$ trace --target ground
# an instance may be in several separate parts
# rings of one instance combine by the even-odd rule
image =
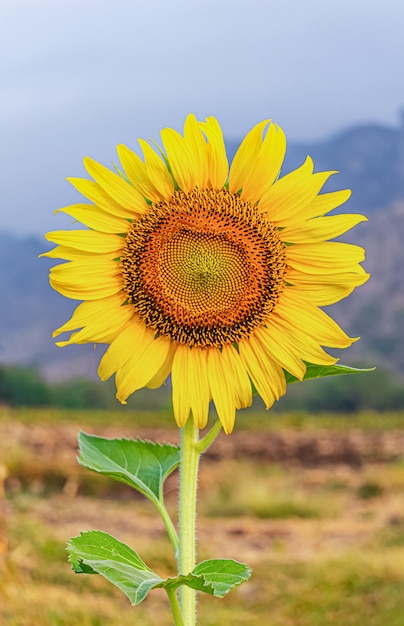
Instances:
[[[314,421],[303,418],[278,418],[269,426],[258,418],[242,423],[232,436],[221,435],[202,460],[198,509],[199,558],[230,557],[246,563],[254,569],[253,578],[222,600],[201,596],[199,603],[200,624],[205,626],[254,625],[291,626],[329,626],[342,623],[346,626],[404,626],[404,429],[404,416],[382,416],[353,417],[348,425],[331,417]],[[0,464],[8,476],[5,481],[6,498],[2,498],[2,538],[0,622],[8,626],[109,626],[173,624],[164,592],[154,590],[140,607],[132,609],[124,596],[99,576],[74,575],[67,564],[64,548],[66,540],[83,530],[97,528],[129,543],[158,574],[171,575],[175,572],[174,559],[162,524],[151,505],[127,486],[104,479],[79,467],[75,461],[78,428],[105,436],[132,436],[177,442],[179,432],[173,427],[163,428],[161,420],[143,416],[136,425],[121,417],[110,419],[102,414],[71,415],[48,412],[33,413],[5,410],[0,413]],[[167,481],[166,496],[168,507],[175,517],[177,489],[175,474]]]

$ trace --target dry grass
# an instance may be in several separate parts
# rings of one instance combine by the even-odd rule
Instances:
[[[374,428],[357,426],[347,444],[350,451],[355,442],[357,454],[336,462],[323,456],[320,465],[308,466],[303,458],[291,463],[289,457],[275,464],[261,454],[254,456],[254,431],[248,443],[244,432],[244,455],[239,460],[227,437],[214,445],[211,456],[203,459],[200,482],[199,513],[200,559],[219,556],[236,558],[254,567],[253,579],[221,600],[201,595],[199,603],[200,624],[206,626],[256,626],[269,623],[273,626],[402,626],[404,611],[404,461],[397,443],[398,421],[387,418],[384,432],[378,425],[384,451],[380,461],[374,461]],[[48,413],[28,422],[27,413],[5,412],[0,422],[0,458],[9,475],[6,481],[7,541],[0,525],[0,577],[0,623],[6,626],[87,626],[172,625],[172,618],[163,592],[155,590],[141,606],[132,609],[124,596],[99,576],[74,576],[66,561],[64,542],[81,530],[96,528],[109,532],[138,549],[145,561],[163,575],[174,573],[174,560],[162,525],[151,506],[124,485],[103,480],[79,468],[75,460],[75,442],[78,426],[112,435],[127,434],[135,429],[126,423],[107,427],[105,416],[80,425],[78,413],[71,422]],[[339,433],[330,420],[317,430],[299,425],[281,435],[294,447],[300,435],[307,444],[308,431],[314,440],[326,442]],[[176,478],[167,485],[167,501],[174,514],[176,505]],[[176,440],[177,434],[174,428],[165,433],[159,431],[155,438]],[[263,442],[262,430],[256,438],[257,446]],[[281,432],[273,429],[268,436],[276,437]],[[157,430],[162,421],[155,417]],[[360,458],[360,463],[349,461]]]

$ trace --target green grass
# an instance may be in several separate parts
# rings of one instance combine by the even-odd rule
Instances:
[[[169,411],[165,412],[149,411],[138,411],[121,409],[116,411],[110,411],[98,409],[63,409],[44,407],[30,408],[22,407],[17,408],[7,407],[0,407],[0,422],[5,421],[16,420],[24,424],[75,424],[79,426],[85,424],[89,426],[127,426],[171,428],[175,429],[176,427]]]
[[[347,626],[386,626],[401,626],[404,607],[404,583],[402,574],[398,575],[393,568],[384,564],[378,565],[358,555],[351,555],[342,559],[331,560],[324,563],[304,564],[294,564],[290,566],[277,567],[272,574],[272,581],[269,585],[270,605],[277,618],[270,623],[277,625],[284,624],[296,626],[333,626],[337,624],[343,624]]]
[[[340,623],[346,626],[401,626],[404,613],[404,575],[403,566],[404,548],[381,541],[373,544],[365,551],[350,549],[337,558],[317,558],[303,562],[293,559],[283,562],[275,560],[264,562],[255,566],[252,580],[222,600],[201,595],[199,601],[200,626],[240,626],[247,623],[258,626],[269,623],[273,626],[333,626]],[[8,626],[60,626],[128,626],[132,624],[151,626],[172,624],[170,613],[162,593],[151,593],[149,601],[131,610],[126,599],[104,580],[96,576],[80,576],[72,574],[66,564],[64,550],[52,536],[52,528],[30,523],[25,518],[19,520],[20,529],[11,538],[14,552],[19,548],[22,537],[31,548],[25,558],[27,565],[23,568],[18,561],[22,556],[12,554],[3,577],[3,599],[0,610],[0,621]]]
[[[404,428],[404,411],[377,412],[371,411],[362,411],[356,414],[344,414],[320,413],[311,415],[307,413],[298,411],[292,412],[268,411],[251,408],[237,413],[235,430],[255,430],[274,431],[288,429],[307,431],[315,431],[320,429],[343,432],[355,429],[370,431],[386,431]],[[170,410],[164,411],[135,411],[129,408],[110,411],[95,409],[85,409],[81,410],[48,408],[22,408],[0,407],[0,422],[9,421],[14,419],[24,424],[72,424],[94,426],[126,426],[177,429]]]
[[[202,485],[202,500],[200,506],[201,513],[207,517],[218,518],[230,518],[248,516],[259,519],[284,519],[288,518],[315,519],[330,515],[331,511],[336,511],[336,502],[330,507],[330,497],[319,492],[309,498],[309,491],[301,484],[300,477],[296,476],[294,472],[280,466],[264,466],[251,460],[245,460],[231,461],[221,464],[218,479],[214,485],[205,491]],[[210,472],[214,473],[215,469],[211,467]]]

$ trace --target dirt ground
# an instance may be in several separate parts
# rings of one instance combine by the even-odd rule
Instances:
[[[299,464],[306,467],[316,467],[329,464],[344,464],[354,467],[359,467],[366,462],[387,462],[404,456],[404,429],[377,431],[352,430],[345,432],[331,431],[319,428],[315,432],[289,429],[275,432],[237,431],[228,436],[221,433],[206,453],[208,459],[222,460],[249,457],[268,463],[276,463]],[[10,421],[0,422],[0,459],[10,456],[10,449],[25,447],[43,460],[65,459],[70,464],[74,459],[74,454],[77,449],[77,438],[78,428],[76,424],[36,424],[32,425]],[[178,430],[157,428],[131,428],[119,426],[115,427],[87,427],[85,424],[80,428],[86,432],[106,437],[138,437],[155,441],[165,441],[177,444],[179,439]]]
[[[11,494],[26,489],[39,496],[45,491],[48,495],[31,500],[31,514],[51,528],[57,538],[62,541],[86,528],[98,528],[102,520],[102,529],[125,540],[135,537],[140,543],[165,534],[162,523],[140,496],[124,485],[117,483],[103,487],[101,479],[91,486],[94,475],[80,468],[76,462],[77,446],[77,424],[42,424],[29,425],[16,422],[0,422],[0,457],[7,460],[6,490]],[[378,465],[404,458],[404,431],[397,430],[374,433],[361,431],[345,433],[326,431],[313,432],[286,430],[282,432],[235,432],[230,436],[220,435],[203,459],[200,477],[200,501],[217,489],[221,480],[230,481],[233,469],[237,477],[237,462],[250,460],[258,467],[283,466],[289,477],[301,487],[303,499],[310,499],[310,493],[332,480],[356,489],[364,482],[363,469],[373,467],[376,475]],[[213,515],[204,516],[199,525],[200,543],[210,545],[214,554],[219,550],[222,557],[231,557],[237,544],[238,557],[252,563],[268,559],[275,552],[278,558],[304,559],[315,553],[329,556],[347,547],[365,545],[376,528],[391,524],[404,516],[401,499],[394,493],[383,494],[383,507],[380,499],[348,499],[348,506],[329,518],[321,514],[317,520],[292,515],[287,519],[263,519],[255,516],[239,514],[218,519]],[[179,433],[175,430],[136,428],[136,437],[177,443]],[[82,429],[107,437],[135,436],[134,430],[120,427],[87,428]],[[167,482],[166,495],[169,506],[175,507],[177,478],[174,474]],[[8,523],[12,522],[14,505],[11,498],[7,505]],[[3,543],[5,531],[5,505],[3,497]],[[95,489],[94,498],[88,498],[88,489]],[[275,482],[273,487],[278,490],[286,487]],[[108,506],[100,504],[100,497],[108,500]]]

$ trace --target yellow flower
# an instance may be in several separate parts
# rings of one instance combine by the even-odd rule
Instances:
[[[239,148],[229,169],[221,128],[213,116],[200,123],[190,114],[185,123],[183,136],[169,128],[162,130],[162,157],[147,142],[139,140],[143,158],[122,144],[117,149],[124,173],[115,173],[87,157],[83,162],[92,180],[71,177],[70,181],[90,202],[59,209],[85,225],[86,230],[48,232],[47,239],[59,245],[46,255],[68,261],[51,269],[50,282],[53,288],[69,298],[82,300],[70,320],[54,332],[54,336],[73,330],[69,340],[57,342],[59,346],[91,342],[110,344],[99,365],[99,375],[103,381],[115,373],[118,399],[124,404],[128,396],[142,387],[159,388],[171,373],[174,416],[178,426],[183,426],[191,414],[197,428],[206,426],[211,399],[226,433],[233,431],[236,409],[251,405],[253,385],[268,408],[286,392],[285,371],[302,380],[307,363],[331,365],[337,361],[321,347],[347,348],[353,341],[320,307],[338,302],[369,278],[360,265],[365,253],[359,246],[330,241],[366,219],[360,215],[324,216],[349,198],[349,190],[318,194],[332,172],[313,173],[313,162],[309,157],[299,169],[279,178],[287,144],[282,129],[269,121],[262,121],[248,133]]]

